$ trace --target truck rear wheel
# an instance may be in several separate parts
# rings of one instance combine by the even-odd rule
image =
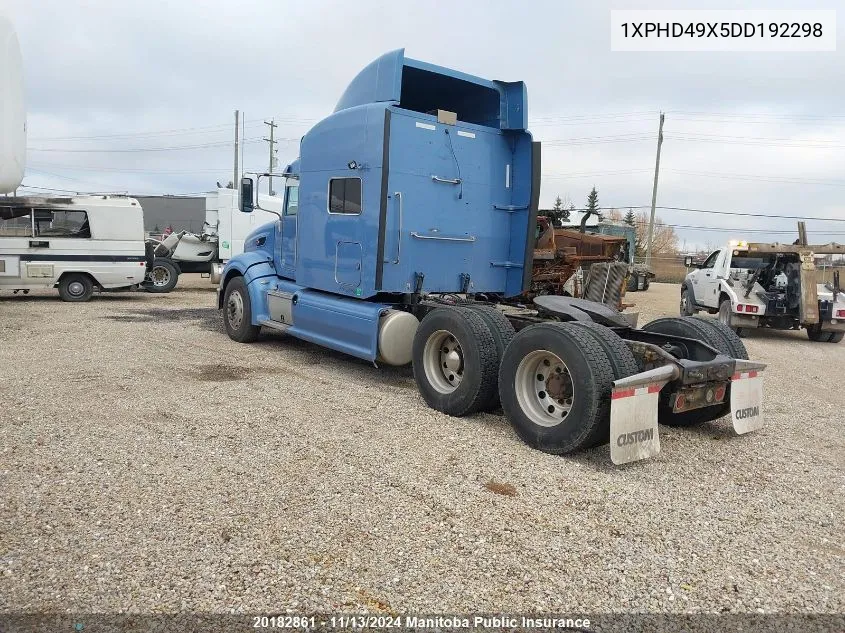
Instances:
[[[647,324],[642,329],[649,332],[686,337],[701,340],[721,353],[734,358],[747,358],[747,353],[742,356],[735,355],[734,346],[729,340],[723,329],[723,325],[717,329],[716,324],[702,317],[668,317],[657,319]],[[692,426],[717,419],[727,415],[730,411],[730,383],[728,383],[723,404],[680,413],[675,413],[668,401],[661,399],[658,408],[658,422],[668,426],[683,427]],[[745,346],[740,342],[743,353]]]
[[[722,324],[731,329],[739,336],[743,336],[743,329],[740,327],[734,327],[732,324],[732,317],[733,313],[730,299],[724,299],[719,303],[718,319]]]
[[[604,349],[586,329],[567,323],[540,323],[525,328],[517,333],[505,352],[499,373],[499,387],[502,405],[508,419],[520,437],[531,447],[553,454],[564,454],[593,446],[606,434],[608,423],[607,410],[602,406],[604,400],[609,400],[614,373]]]
[[[699,316],[693,316],[691,317],[713,330],[718,336],[722,338],[723,343],[721,347],[716,347],[721,351],[737,359],[742,359],[746,360],[749,358],[746,347],[734,330],[726,326],[721,321]]]
[[[510,321],[506,318],[502,312],[491,306],[470,304],[466,307],[477,313],[488,327],[493,337],[497,354],[496,365],[498,374],[498,369],[505,350],[515,335],[515,330]],[[489,402],[480,408],[484,411],[495,411],[500,405],[500,400],[498,389],[495,389]]]
[[[85,302],[91,299],[93,292],[93,282],[89,276],[81,273],[71,273],[63,276],[59,283],[58,289],[60,297],[63,301],[70,302]]]
[[[820,342],[824,342],[839,343],[845,335],[843,332],[825,332],[821,330],[821,326],[818,324],[806,328],[808,337],[811,341]]]
[[[717,332],[699,319],[694,317],[664,317],[653,320],[641,328],[643,331],[689,338],[700,340],[724,354],[732,355],[731,351],[727,348],[727,344],[721,333]]]
[[[251,303],[248,290],[242,276],[238,276],[230,280],[225,289],[223,307],[225,328],[230,338],[238,342],[245,343],[253,342],[259,337],[260,327],[252,324]]]
[[[147,292],[156,293],[168,293],[174,289],[178,281],[179,271],[174,263],[166,258],[160,258],[156,257],[144,283],[144,288]]]
[[[430,312],[422,319],[414,337],[412,352],[414,377],[421,395],[430,407],[448,415],[463,416],[476,412],[492,401],[497,385],[498,355],[494,338],[484,320],[474,311],[464,308],[439,308]]]
[[[639,372],[640,368],[631,350],[621,337],[608,327],[589,321],[572,321],[570,325],[582,328],[591,335],[596,342],[603,348],[613,370],[613,379],[617,380],[631,376]],[[606,419],[605,430],[597,440],[595,446],[609,442],[610,418],[610,400],[606,399],[601,402],[603,419]]]

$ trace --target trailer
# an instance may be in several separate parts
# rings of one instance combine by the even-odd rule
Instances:
[[[301,140],[300,157],[284,170],[284,203],[276,221],[259,227],[247,237],[243,254],[233,257],[223,269],[217,300],[229,338],[244,343],[255,341],[264,327],[378,364],[411,365],[419,392],[430,407],[454,417],[501,408],[518,435],[530,446],[556,455],[609,443],[612,462],[619,464],[654,456],[660,449],[658,422],[687,426],[730,414],[738,434],[760,428],[763,422],[762,384],[764,365],[749,361],[741,340],[721,324],[694,318],[657,319],[638,330],[619,312],[599,303],[569,297],[539,296],[528,306],[508,301],[530,289],[540,186],[540,147],[527,130],[527,93],[523,82],[492,81],[409,58],[400,49],[383,55],[361,71],[344,92],[333,113],[319,122]],[[259,175],[241,180],[241,209],[254,212]]]

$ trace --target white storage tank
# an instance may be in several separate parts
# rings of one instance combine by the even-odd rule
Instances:
[[[4,15],[0,13],[0,194],[12,192],[20,185],[24,175],[26,155],[26,120],[22,62],[19,43],[11,21]]]

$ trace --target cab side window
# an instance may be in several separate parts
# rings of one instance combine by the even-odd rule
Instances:
[[[716,251],[710,255],[707,259],[702,266],[702,268],[709,269],[714,268],[717,260],[721,252],[722,251]]]
[[[287,216],[296,216],[298,213],[298,186],[290,186],[286,188],[284,215]]]
[[[361,213],[362,209],[362,187],[360,178],[334,178],[329,181],[329,193],[328,209],[330,214],[351,214],[356,215]]]

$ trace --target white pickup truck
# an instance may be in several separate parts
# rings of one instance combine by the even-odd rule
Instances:
[[[833,283],[818,283],[815,258],[820,255],[845,255],[845,245],[834,244],[820,245],[750,243],[743,241],[731,241],[724,247],[716,251],[687,275],[681,287],[680,310],[681,315],[692,315],[701,310],[717,315],[720,321],[742,335],[743,330],[760,327],[780,329],[806,329],[809,338],[814,341],[839,343],[845,336],[845,297],[840,289],[838,272],[833,272]]]

